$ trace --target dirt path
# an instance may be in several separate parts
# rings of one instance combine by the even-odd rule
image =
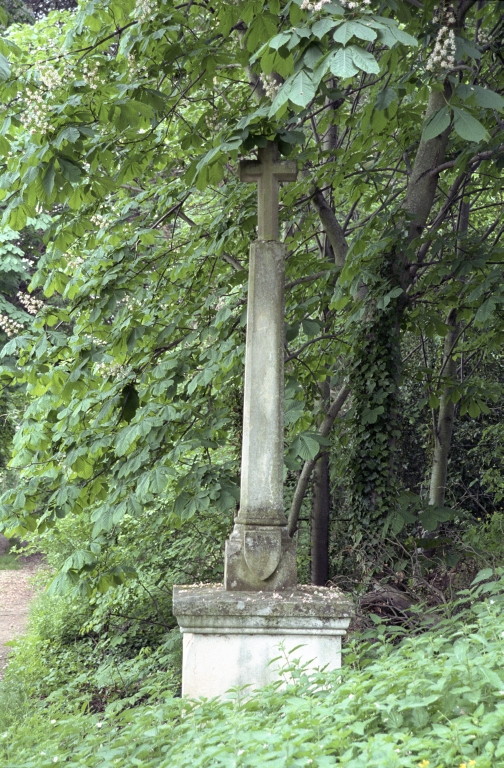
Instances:
[[[28,619],[29,606],[34,594],[34,589],[29,583],[36,570],[40,567],[41,559],[37,554],[21,558],[21,570],[0,570],[0,680],[2,676],[7,662],[7,655],[11,649],[4,644],[25,632]]]

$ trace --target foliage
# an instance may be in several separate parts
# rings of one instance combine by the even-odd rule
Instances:
[[[141,681],[134,698],[114,699],[96,714],[84,706],[86,699],[79,692],[79,671],[85,667],[84,655],[74,647],[65,656],[60,649],[52,659],[57,678],[36,659],[45,646],[34,638],[18,648],[1,691],[12,690],[17,683],[18,697],[22,697],[22,681],[38,679],[38,694],[44,694],[44,676],[53,687],[48,699],[32,700],[21,717],[1,734],[0,747],[2,758],[11,768],[44,768],[58,761],[74,767],[126,765],[161,766],[346,765],[352,768],[363,766],[435,766],[439,768],[466,765],[488,768],[500,765],[504,751],[504,716],[502,664],[504,641],[500,618],[504,597],[503,569],[492,581],[492,569],[480,572],[472,588],[461,595],[453,616],[424,615],[425,623],[436,622],[421,635],[390,640],[378,618],[376,628],[347,647],[342,671],[308,676],[292,657],[285,660],[285,674],[292,679],[285,687],[272,686],[246,697],[237,691],[228,702],[183,700],[171,697],[171,679],[147,676]],[[98,667],[89,680],[106,679],[106,670]],[[134,670],[140,679],[144,673],[138,658]],[[124,669],[118,665],[114,682],[115,686]]]
[[[231,3],[174,5],[170,2],[84,3],[76,13],[57,11],[34,24],[9,28],[3,42],[2,96],[6,106],[0,141],[4,167],[0,182],[5,232],[19,231],[26,259],[26,227],[45,232],[26,271],[36,317],[4,345],[3,383],[24,388],[29,403],[16,436],[11,466],[20,476],[2,498],[2,526],[11,534],[43,533],[64,517],[85,517],[86,543],[61,562],[60,588],[78,585],[86,596],[133,576],[135,559],[103,566],[106,551],[131,519],[166,518],[168,527],[205,524],[217,513],[227,522],[238,503],[240,419],[248,247],[256,232],[255,190],[237,181],[236,161],[272,139],[300,165],[299,181],[281,190],[281,226],[288,247],[286,317],[286,467],[292,478],[333,441],[335,498],[345,490],[342,508],[357,539],[366,531],[374,541],[400,506],[400,490],[423,496],[423,475],[411,489],[400,481],[399,405],[416,387],[420,402],[408,404],[423,435],[422,462],[427,473],[434,412],[447,391],[461,417],[490,425],[502,390],[499,345],[502,339],[502,250],[499,227],[501,146],[497,113],[503,108],[498,47],[502,20],[494,4],[456,4],[454,22],[447,7],[435,14],[431,0],[413,12],[407,0],[364,3]],[[350,379],[350,409],[329,440],[318,435],[320,382],[328,381],[333,391]],[[442,353],[448,312],[458,307],[457,381],[443,371]],[[455,42],[444,64],[433,53],[444,29]],[[461,233],[458,212],[470,200],[470,227]],[[6,294],[8,315],[21,311],[16,293]],[[403,522],[406,536],[422,522],[418,504],[416,517]]]

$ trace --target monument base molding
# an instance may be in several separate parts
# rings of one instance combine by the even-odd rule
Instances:
[[[231,688],[242,687],[257,688],[286,677],[282,670],[296,658],[312,672],[320,668],[337,669],[341,666],[341,638],[346,632],[352,613],[352,604],[338,589],[304,586],[284,592],[228,592],[220,585],[174,586],[173,609],[183,635],[183,661],[182,694],[191,697],[224,697]]]

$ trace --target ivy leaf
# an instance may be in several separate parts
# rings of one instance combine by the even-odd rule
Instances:
[[[351,52],[347,48],[342,48],[337,51],[330,63],[330,70],[333,75],[343,78],[348,78],[358,74],[358,69],[354,64]]]
[[[463,139],[474,142],[480,142],[489,138],[487,131],[481,123],[469,113],[462,109],[453,106],[454,118],[454,128],[457,134]]]
[[[422,140],[426,142],[434,138],[447,129],[450,123],[450,114],[449,107],[445,105],[427,119],[422,135]]]

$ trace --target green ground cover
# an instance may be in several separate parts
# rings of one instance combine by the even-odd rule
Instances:
[[[176,630],[171,630],[154,650],[144,647],[127,659],[110,644],[104,648],[95,637],[71,635],[83,618],[77,604],[68,599],[43,597],[34,611],[31,633],[18,645],[0,692],[0,764],[13,768],[47,768],[58,762],[72,768],[103,768],[139,766],[146,768],[233,766],[319,766],[437,768],[497,768],[504,765],[504,621],[504,569],[497,570],[497,577],[486,568],[444,613],[417,613],[417,630],[406,633],[379,623],[347,644],[342,671],[308,676],[293,658],[286,659],[286,671],[293,679],[284,689],[272,686],[245,698],[238,690],[229,702],[182,700],[178,695],[180,645]]]

